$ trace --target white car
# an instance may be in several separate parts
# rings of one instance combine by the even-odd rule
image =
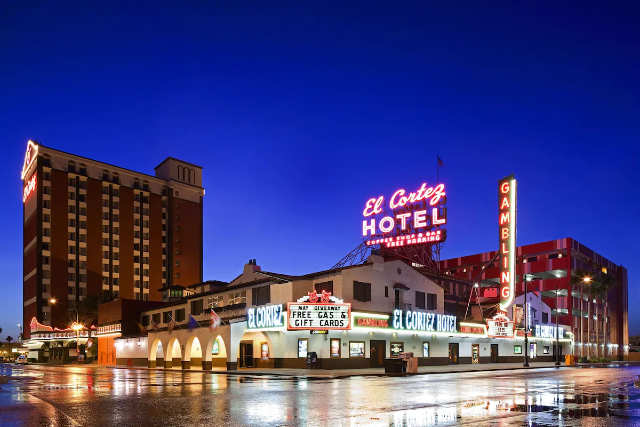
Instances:
[[[19,364],[27,364],[28,362],[27,357],[24,355],[19,355],[16,360],[16,363]]]

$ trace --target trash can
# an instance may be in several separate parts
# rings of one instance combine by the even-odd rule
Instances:
[[[417,373],[418,371],[418,359],[414,356],[413,352],[407,352],[405,353],[401,353],[400,356],[405,362],[405,372],[408,373]]]
[[[570,366],[576,365],[575,364],[575,360],[574,355],[568,354],[566,355],[565,356],[565,365]]]
[[[386,358],[384,361],[385,373],[386,375],[395,376],[401,376],[405,375],[406,371],[406,360],[399,358]]]
[[[318,359],[317,354],[316,352],[308,352],[307,354],[306,363],[306,367],[309,369],[315,369],[319,368],[319,363]]]

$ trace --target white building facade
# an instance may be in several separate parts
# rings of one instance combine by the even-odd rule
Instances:
[[[291,276],[262,271],[252,259],[246,266],[242,274],[228,284],[207,282],[190,288],[190,295],[171,305],[142,313],[142,326],[150,329],[146,338],[130,343],[125,339],[116,340],[117,364],[142,364],[145,360],[149,367],[195,368],[209,370],[213,368],[303,368],[309,366],[326,369],[383,367],[387,358],[399,357],[401,353],[413,353],[420,365],[438,365],[464,363],[521,362],[523,355],[524,331],[515,329],[514,322],[466,322],[444,312],[444,294],[442,288],[427,277],[401,260],[387,260],[374,254],[363,264],[298,276]],[[545,336],[530,336],[534,358],[553,360],[555,341],[545,328]],[[564,355],[571,347],[571,336],[563,333],[558,341]],[[221,320],[221,325],[211,325],[211,308]]]

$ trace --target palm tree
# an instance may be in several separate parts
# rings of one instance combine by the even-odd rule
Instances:
[[[13,341],[13,337],[11,336],[7,336],[6,339],[7,342],[10,343]]]

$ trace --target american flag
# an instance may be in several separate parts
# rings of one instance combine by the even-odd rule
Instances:
[[[216,314],[213,308],[211,308],[210,315],[210,328],[213,329],[221,325],[221,318]]]

